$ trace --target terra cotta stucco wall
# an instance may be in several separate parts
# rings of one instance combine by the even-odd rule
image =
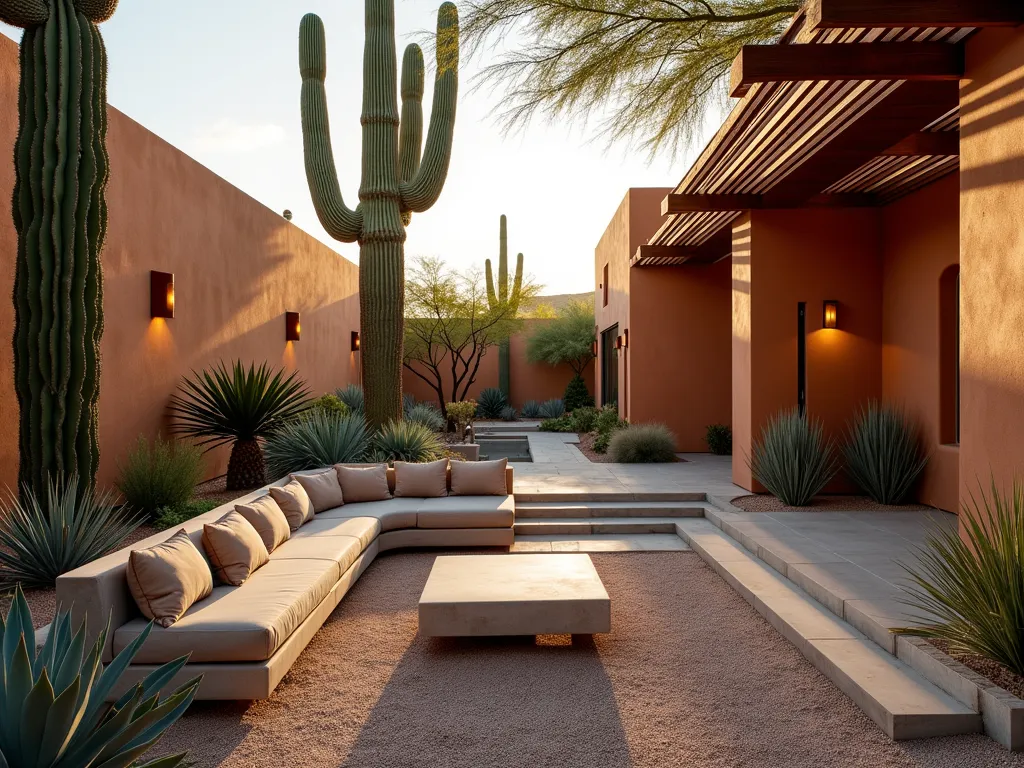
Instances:
[[[221,360],[263,361],[299,372],[316,394],[358,380],[358,356],[350,351],[350,334],[359,324],[357,267],[124,115],[110,107],[108,141],[112,176],[108,187],[109,229],[103,254],[105,330],[102,342],[102,371],[99,413],[101,461],[98,480],[101,486],[110,485],[129,445],[141,435],[151,437],[167,429],[164,409],[181,376]],[[17,474],[17,404],[13,389],[13,308],[9,298],[0,302],[0,481],[13,487]],[[12,149],[17,129],[17,45],[0,35],[0,148],[0,180],[0,200],[9,201],[13,185]],[[175,274],[175,318],[168,320],[150,320],[149,277],[151,269]],[[0,271],[9,286],[13,278],[16,238],[6,202],[0,214]],[[301,312],[301,342],[285,342],[285,311]],[[226,451],[210,455],[209,475],[221,474],[226,465]]]

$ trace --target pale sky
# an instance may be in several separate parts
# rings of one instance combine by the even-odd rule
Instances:
[[[272,209],[294,211],[293,222],[355,262],[359,247],[334,241],[322,230],[312,207],[303,169],[297,55],[297,24],[306,11],[318,12],[326,24],[328,49],[327,88],[333,141],[342,190],[349,205],[357,203],[361,147],[359,117],[362,90],[363,4],[360,0],[177,0],[170,2],[123,0],[113,18],[101,26],[110,59],[108,94],[111,104]],[[592,139],[593,132],[536,122],[521,134],[506,137],[490,113],[502,94],[471,90],[471,81],[481,62],[463,57],[452,163],[441,199],[430,211],[415,216],[409,230],[405,256],[437,255],[461,270],[497,256],[498,218],[504,212],[509,218],[509,252],[524,252],[526,270],[550,293],[593,291],[593,249],[628,186],[673,186],[693,159],[693,149],[680,153],[671,165],[666,156],[649,163],[646,154]],[[434,28],[439,0],[396,0],[398,56],[415,33]],[[434,66],[428,53],[425,123],[428,119]],[[22,31],[0,25],[4,33],[18,40]]]

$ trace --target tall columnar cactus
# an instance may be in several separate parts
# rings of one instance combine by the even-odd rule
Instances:
[[[494,284],[491,260],[486,259],[486,286],[489,305],[492,309],[507,304],[511,317],[515,317],[520,304],[523,272],[523,254],[519,253],[517,257],[516,271],[512,291],[509,292],[508,280],[507,235],[507,220],[504,214],[500,218],[498,284],[496,293]],[[499,343],[499,387],[508,400],[510,397],[510,344],[507,339]]]
[[[394,24],[394,0],[365,0],[366,31],[363,62],[362,141],[362,176],[358,204],[354,210],[346,206],[341,194],[331,146],[324,82],[326,74],[326,41],[323,23],[315,14],[307,14],[300,23],[299,58],[302,81],[301,106],[306,175],[318,218],[331,236],[344,242],[360,242],[359,285],[365,409],[368,422],[375,427],[401,418],[404,303],[404,244],[411,213],[427,211],[440,196],[450,162],[458,86],[458,16],[455,4],[444,2],[438,12],[436,47],[436,75],[430,126],[423,146],[423,119],[424,67],[422,50],[415,43],[406,48],[402,64],[401,85],[402,108],[400,120],[397,103],[398,82]]]
[[[108,178],[106,91],[107,58],[97,24],[112,16],[118,0],[1,0],[0,19],[25,29],[20,51],[19,131],[15,148],[15,183],[12,208],[18,243],[14,283],[15,324],[14,339],[15,388],[20,408],[20,485],[45,495],[48,477],[76,475],[91,488],[98,463],[97,414],[100,374],[100,340],[103,328],[101,254],[108,216],[104,192]]]

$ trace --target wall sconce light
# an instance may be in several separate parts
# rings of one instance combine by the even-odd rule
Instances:
[[[596,357],[598,354],[598,343],[595,339],[592,343],[592,354]]]
[[[151,271],[151,318],[174,318],[174,278],[172,273]]]
[[[623,347],[628,348],[629,344],[629,333],[628,329],[624,329],[623,338]]]
[[[351,331],[351,352],[360,352],[360,335],[359,331]]]
[[[299,341],[301,335],[300,316],[299,312],[286,312],[286,341]]]
[[[823,303],[823,328],[829,329],[833,329],[837,328],[838,301],[833,300],[825,300]]]

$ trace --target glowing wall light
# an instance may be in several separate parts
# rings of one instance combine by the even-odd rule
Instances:
[[[834,300],[825,300],[823,303],[823,328],[830,329],[837,329],[838,302]]]
[[[359,331],[351,331],[351,351],[356,352],[360,351],[360,336]]]
[[[299,341],[301,336],[300,315],[298,312],[286,312],[286,341]]]
[[[151,318],[173,318],[175,301],[174,292],[174,278],[172,273],[151,271]]]

